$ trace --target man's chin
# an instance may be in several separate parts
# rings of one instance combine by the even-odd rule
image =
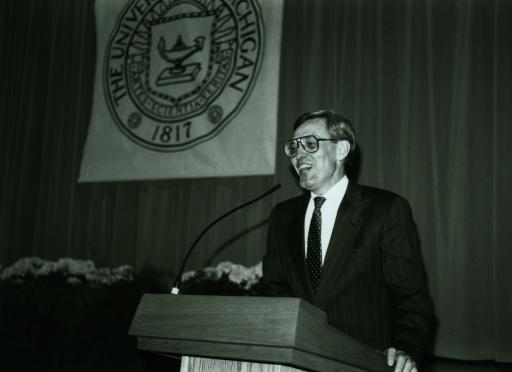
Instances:
[[[311,181],[304,177],[300,177],[300,179],[299,183],[302,188],[311,191],[313,187],[313,183]]]

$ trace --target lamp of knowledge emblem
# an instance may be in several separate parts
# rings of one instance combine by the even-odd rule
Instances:
[[[255,0],[131,0],[122,11],[107,44],[104,65],[104,88],[108,109],[116,124],[129,139],[147,148],[162,151],[180,151],[212,138],[241,110],[252,90],[261,64],[263,44],[263,25],[260,8]]]

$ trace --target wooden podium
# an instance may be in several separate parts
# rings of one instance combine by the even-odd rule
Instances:
[[[128,333],[137,337],[138,349],[162,353],[182,355],[181,371],[302,371],[339,371],[356,372],[364,371],[387,372],[393,369],[386,365],[384,355],[327,324],[325,312],[298,298],[179,295],[146,294],[142,297]]]

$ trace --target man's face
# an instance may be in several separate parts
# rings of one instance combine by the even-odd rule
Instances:
[[[291,162],[300,179],[300,184],[302,188],[312,191],[318,195],[322,195],[330,189],[343,175],[343,171],[337,161],[339,157],[337,153],[337,142],[333,141],[320,141],[318,150],[314,153],[310,153],[304,150],[300,144],[296,157],[291,158]],[[294,133],[293,138],[297,138],[309,135],[313,135],[319,138],[330,138],[325,121],[324,119],[312,119],[304,123],[297,128]]]

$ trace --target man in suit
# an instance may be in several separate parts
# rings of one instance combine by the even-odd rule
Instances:
[[[410,207],[405,199],[391,192],[357,184],[347,179],[346,170],[357,144],[355,133],[349,120],[329,109],[301,115],[296,122],[293,138],[285,144],[285,151],[299,177],[301,187],[309,192],[276,205],[272,211],[269,224],[267,251],[263,260],[263,282],[273,295],[301,297],[325,311],[330,324],[359,340],[383,352],[389,365],[395,365],[395,371],[417,372],[417,363],[431,339],[432,304],[428,291],[423,263]]]

